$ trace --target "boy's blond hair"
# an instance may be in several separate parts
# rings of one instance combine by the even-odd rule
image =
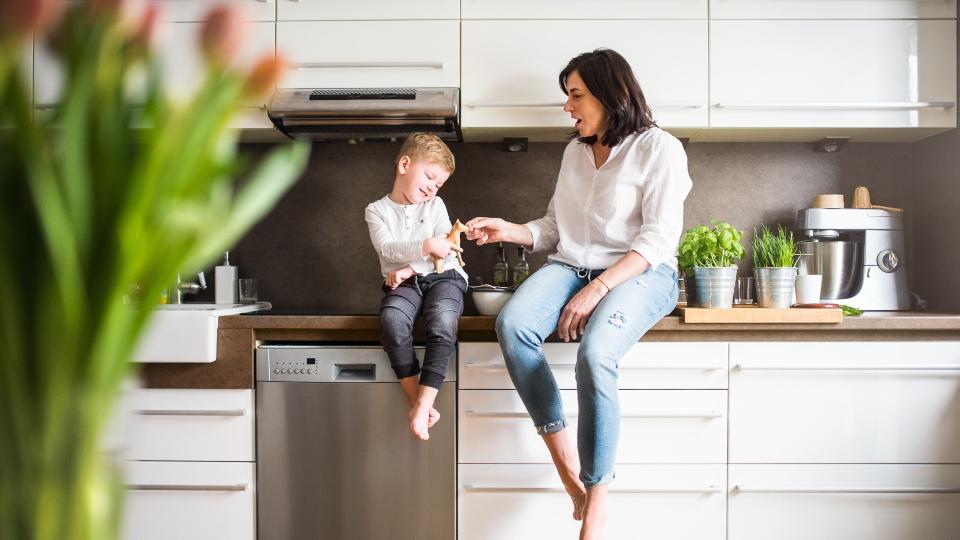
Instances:
[[[412,160],[425,159],[440,166],[445,169],[448,173],[452,174],[455,169],[455,160],[453,154],[445,143],[436,134],[419,132],[411,134],[403,143],[397,156],[396,160],[397,164],[403,156],[407,156]]]

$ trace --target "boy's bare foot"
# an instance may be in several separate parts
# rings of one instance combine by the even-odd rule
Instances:
[[[438,422],[440,418],[440,414],[435,408],[431,408],[429,412],[429,416],[427,426],[429,428],[434,426]]]
[[[429,439],[429,434],[428,430],[429,424],[430,409],[425,407],[415,407],[410,410],[409,417],[410,420],[409,427],[412,433],[417,437],[425,441]]]

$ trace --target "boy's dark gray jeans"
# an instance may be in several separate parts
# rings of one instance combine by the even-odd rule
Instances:
[[[385,295],[382,301],[380,311],[381,341],[397,377],[404,378],[420,374],[419,384],[439,389],[445,377],[449,361],[455,357],[459,317],[463,310],[463,297],[467,289],[467,283],[456,270],[451,269],[439,274],[433,273],[423,276],[414,276],[392,290],[384,286]],[[413,343],[413,327],[415,318],[422,312],[426,336],[426,349],[422,369],[415,355]]]

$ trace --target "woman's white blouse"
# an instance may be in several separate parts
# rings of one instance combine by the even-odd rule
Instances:
[[[610,267],[632,249],[643,256],[654,269],[664,261],[676,268],[676,249],[683,227],[683,203],[692,186],[688,170],[686,154],[679,140],[659,128],[652,128],[644,132],[631,134],[611,150],[611,154],[599,170],[595,166],[591,147],[574,139],[565,149],[556,187],[544,217],[526,224],[533,236],[533,251],[557,250],[547,258],[580,268],[603,269]]]

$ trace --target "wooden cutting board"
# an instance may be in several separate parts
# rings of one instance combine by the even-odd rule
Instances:
[[[684,323],[711,324],[725,324],[814,323],[824,324],[839,323],[844,319],[842,309],[836,308],[815,309],[809,308],[761,308],[754,306],[738,306],[728,309],[686,307],[681,309]]]

